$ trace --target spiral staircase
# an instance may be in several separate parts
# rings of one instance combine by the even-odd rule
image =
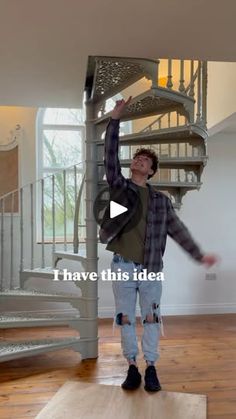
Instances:
[[[61,292],[59,286],[63,281],[62,269],[69,260],[76,261],[80,270],[88,272],[98,272],[98,241],[97,227],[93,214],[93,204],[97,194],[106,184],[103,156],[105,129],[111,115],[108,105],[110,100],[114,101],[119,95],[125,98],[132,94],[132,99],[121,119],[121,129],[129,121],[130,132],[120,136],[120,158],[122,170],[127,177],[133,151],[138,147],[145,146],[155,149],[159,153],[160,169],[150,182],[154,188],[161,190],[169,196],[176,209],[180,208],[184,195],[201,187],[201,175],[207,160],[206,145],[207,136],[206,121],[207,63],[200,61],[166,60],[154,60],[118,57],[108,57],[92,56],[88,60],[85,88],[86,98],[86,162],[84,182],[77,175],[77,165],[61,173],[64,187],[64,242],[59,247],[55,234],[55,175],[50,176],[51,193],[52,229],[53,235],[50,250],[44,239],[44,207],[45,179],[0,197],[0,227],[1,231],[0,272],[0,325],[1,329],[21,327],[25,336],[25,327],[68,326],[80,333],[78,337],[50,339],[7,341],[0,341],[0,360],[3,361],[65,348],[70,348],[81,353],[82,359],[98,357],[98,336],[97,281],[75,282],[69,292]],[[73,246],[68,245],[66,235],[66,197],[68,172],[73,173],[75,201],[74,212],[74,233]],[[37,316],[31,314],[27,307],[34,302],[39,305],[43,302],[61,303],[66,302],[72,310],[70,315],[44,315],[39,312]],[[86,209],[86,236],[84,249],[80,244],[78,224],[84,186]],[[37,205],[41,216],[41,241],[36,245],[35,230],[37,224],[36,213]],[[59,281],[53,281],[53,270],[57,265],[60,261]],[[11,310],[19,301],[24,303],[24,310]],[[19,217],[13,217],[16,200],[18,203]],[[39,186],[41,193],[40,203],[36,201],[36,191]],[[47,267],[46,253],[51,253],[51,262]]]

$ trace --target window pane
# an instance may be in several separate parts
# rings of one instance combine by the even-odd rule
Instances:
[[[72,165],[76,164],[82,161],[82,131],[43,130],[43,167],[68,167]]]
[[[84,125],[85,116],[83,110],[79,109],[56,108],[55,108],[47,108],[45,111],[43,121],[44,124],[59,124],[64,125],[62,124],[69,125]]]
[[[73,239],[74,229],[74,223],[75,207],[82,180],[82,174],[77,172],[77,196],[75,196],[75,181],[74,172],[70,173],[66,172],[66,186],[64,191],[64,180],[63,173],[55,173],[54,177],[55,179],[55,235],[58,240],[64,240],[64,222],[66,219],[66,237],[69,242]],[[53,236],[52,200],[52,176],[45,178],[44,189],[44,216],[45,240],[51,240]],[[84,201],[84,197],[83,196],[80,206],[78,224],[80,229],[80,238],[84,237],[85,229],[79,226],[86,224],[85,223],[82,205]],[[64,211],[64,205],[66,201],[66,214]]]

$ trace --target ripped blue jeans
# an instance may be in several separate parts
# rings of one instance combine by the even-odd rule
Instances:
[[[154,363],[160,356],[158,350],[160,334],[163,333],[163,328],[160,310],[160,303],[162,291],[162,281],[155,280],[151,281],[133,280],[133,271],[135,267],[137,272],[141,272],[144,267],[143,265],[124,259],[120,254],[114,254],[111,264],[111,271],[116,272],[129,272],[129,280],[112,281],[112,285],[116,308],[115,319],[116,324],[121,326],[121,344],[124,357],[128,360],[135,360],[138,353],[138,346],[135,327],[136,319],[136,307],[137,295],[139,292],[139,301],[143,328],[143,332],[141,344],[145,360]]]

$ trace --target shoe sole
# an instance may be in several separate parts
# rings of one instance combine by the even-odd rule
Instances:
[[[144,389],[149,392],[156,392],[162,390],[162,387],[161,386],[157,388],[153,389],[147,388],[149,387],[144,386]]]
[[[121,384],[121,388],[125,390],[135,390],[139,388],[141,384],[141,381],[140,384],[136,385],[138,386],[133,387],[129,387],[123,386]]]

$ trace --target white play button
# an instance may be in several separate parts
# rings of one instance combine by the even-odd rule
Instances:
[[[125,207],[119,204],[114,201],[111,200],[110,203],[110,218],[112,218],[116,217],[121,214],[129,210]]]
[[[100,190],[95,200],[93,208],[94,217],[100,228],[99,236],[100,236],[101,243],[107,243],[107,234],[110,234],[112,231],[112,227],[116,229],[118,224],[121,223],[122,227],[122,232],[126,233],[134,228],[139,222],[141,218],[143,213],[142,204],[140,199],[138,196],[137,204],[135,207],[135,211],[132,207],[132,217],[130,216],[129,205],[132,196],[131,192],[127,193],[127,189],[124,188],[124,190],[120,187],[111,187],[106,186]],[[119,204],[123,203],[124,205]]]

